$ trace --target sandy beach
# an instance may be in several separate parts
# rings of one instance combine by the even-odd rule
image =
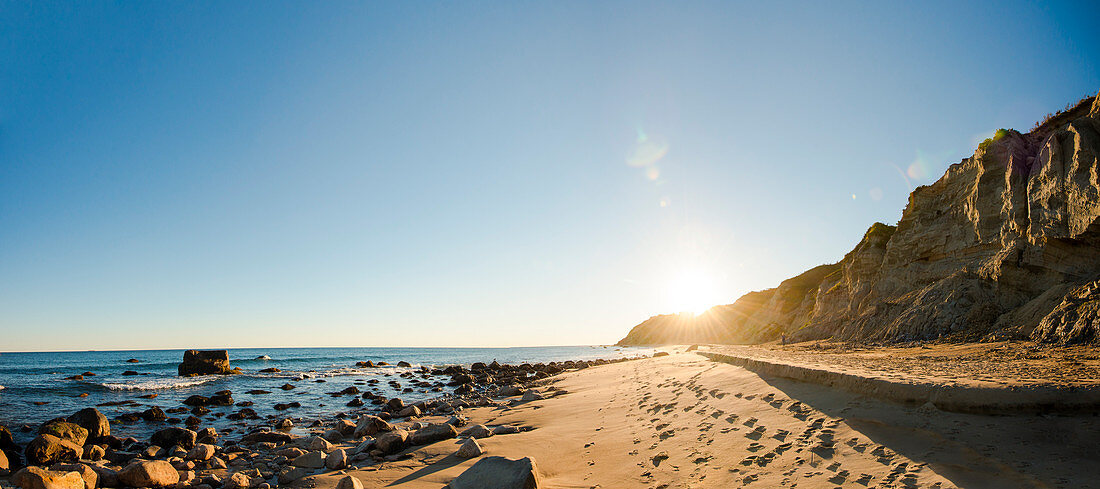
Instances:
[[[1100,455],[1094,450],[1100,424],[1095,416],[986,416],[951,413],[877,400],[816,385],[760,376],[739,367],[709,361],[693,353],[675,353],[667,357],[609,365],[561,374],[541,387],[554,397],[537,401],[506,400],[507,407],[468,409],[471,424],[525,426],[532,430],[477,440],[488,455],[535,458],[543,487],[560,488],[846,487],[939,487],[944,488],[1095,487],[1100,473]],[[478,460],[463,460],[453,455],[462,440],[449,440],[410,450],[411,458],[348,472],[369,487],[440,488]],[[335,488],[342,472],[304,479],[303,487]]]

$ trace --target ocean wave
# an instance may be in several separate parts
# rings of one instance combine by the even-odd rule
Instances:
[[[205,377],[193,378],[164,378],[129,382],[115,383],[107,382],[96,384],[108,390],[123,391],[146,390],[165,390],[191,387],[200,385],[219,380],[224,377]]]

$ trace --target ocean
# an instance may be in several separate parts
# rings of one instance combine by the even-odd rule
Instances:
[[[183,407],[182,401],[192,395],[210,396],[217,391],[230,390],[235,403],[251,401],[250,407],[261,417],[273,416],[304,420],[295,424],[303,428],[311,419],[327,419],[352,409],[346,406],[351,396],[335,397],[328,394],[352,387],[414,402],[453,391],[445,386],[443,392],[404,392],[388,383],[392,380],[406,382],[399,375],[423,366],[470,365],[475,362],[517,364],[572,360],[610,359],[652,354],[653,349],[609,346],[564,346],[556,347],[472,348],[274,348],[229,350],[230,364],[245,371],[240,375],[180,378],[176,372],[185,350],[169,350],[0,353],[0,425],[8,426],[19,443],[26,443],[36,434],[22,427],[37,428],[43,421],[66,416],[86,407],[96,407],[112,421],[112,435],[143,438],[168,425],[162,422],[123,423],[114,419],[121,414],[141,412],[154,405],[164,410]],[[245,424],[224,417],[242,407],[212,407],[200,427],[213,427],[224,433],[242,429]],[[374,368],[356,368],[357,361],[387,362],[392,365]],[[274,404],[299,402],[302,407],[278,412]],[[65,379],[86,372],[95,373],[80,380]],[[283,391],[279,387],[290,382],[295,389]],[[269,394],[246,394],[250,390],[266,390]],[[410,363],[412,367],[395,367],[400,360]],[[258,371],[277,367],[280,372],[262,373]],[[191,414],[168,414],[183,419]],[[381,381],[367,385],[372,377]],[[122,375],[129,370],[139,375]]]

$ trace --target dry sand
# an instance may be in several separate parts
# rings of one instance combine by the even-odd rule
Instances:
[[[909,407],[812,384],[760,376],[734,365],[712,362],[692,353],[675,353],[671,356],[595,367],[554,377],[546,386],[564,390],[565,394],[508,407],[468,409],[472,424],[529,426],[531,431],[478,440],[489,455],[535,458],[541,473],[542,487],[561,488],[855,487],[1011,488],[1016,487],[1100,487],[1100,417],[1088,416],[989,416],[949,413],[927,408]],[[415,449],[410,460],[387,462],[352,473],[368,487],[439,488],[477,461],[453,456],[462,440],[450,440]],[[305,479],[299,485],[332,488],[342,475],[337,473]]]

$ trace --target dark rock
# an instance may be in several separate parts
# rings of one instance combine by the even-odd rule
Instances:
[[[141,413],[141,418],[145,420],[150,422],[161,421],[165,421],[167,417],[163,410],[158,407],[154,406],[149,409]]]
[[[223,375],[235,373],[230,367],[227,350],[219,350],[205,351],[189,350],[184,353],[183,361],[178,368],[178,375],[183,376],[210,375]]]
[[[197,433],[191,430],[182,428],[172,427],[160,430],[153,434],[149,441],[153,444],[162,447],[169,448],[173,446],[178,446],[185,450],[191,449],[195,445],[197,438]]]
[[[68,421],[76,424],[88,431],[88,438],[91,440],[97,440],[111,434],[110,423],[106,416],[94,408],[87,408],[79,411],[68,417]]]
[[[285,433],[266,431],[258,431],[260,432],[249,433],[241,438],[241,444],[248,444],[265,442],[276,443],[286,443],[294,440],[293,436]]]

